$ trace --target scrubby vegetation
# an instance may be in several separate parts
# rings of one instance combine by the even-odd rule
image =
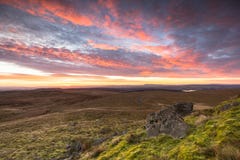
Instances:
[[[103,142],[117,135],[123,134],[129,130],[143,125],[143,121],[134,121],[138,118],[136,117],[131,118],[128,113],[124,112],[110,113],[105,111],[101,111],[97,114],[96,111],[88,111],[84,112],[81,112],[65,114],[58,113],[54,115],[44,116],[41,117],[37,120],[24,120],[13,123],[10,122],[1,124],[0,141],[0,159],[36,159],[40,158],[45,159],[61,158],[68,157],[69,151],[68,146],[73,143],[79,142],[82,148],[80,152],[84,152],[91,148],[96,147]]]

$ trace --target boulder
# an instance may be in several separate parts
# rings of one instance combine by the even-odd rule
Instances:
[[[231,102],[233,103],[229,103],[221,106],[220,109],[221,112],[224,111],[228,110],[232,108],[240,105],[240,102],[236,101]]]
[[[183,102],[179,103],[177,103],[172,106],[173,108],[176,112],[177,113],[182,116],[185,116],[189,114],[193,111],[193,103]]]
[[[156,136],[162,133],[169,135],[175,138],[181,138],[185,136],[187,132],[189,127],[184,121],[182,117],[175,111],[174,107],[168,107],[168,108],[160,110],[160,111],[153,113],[149,114],[147,117],[147,123],[146,125],[147,135],[151,137],[152,136]]]

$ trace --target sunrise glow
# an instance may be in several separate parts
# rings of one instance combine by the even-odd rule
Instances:
[[[37,0],[33,1],[23,0],[0,0],[0,87],[77,87],[121,85],[168,84],[174,85],[179,84],[240,84],[240,26],[239,9],[233,5],[228,4],[228,2],[208,1],[204,4],[199,1],[127,1],[109,0],[87,1],[57,1]]]

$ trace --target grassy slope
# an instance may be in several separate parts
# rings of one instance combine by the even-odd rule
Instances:
[[[229,110],[218,113],[218,109],[223,105],[227,103],[233,103],[230,101],[223,103],[215,108],[212,112],[210,111],[204,112],[189,116],[185,118],[188,123],[192,126],[190,133],[184,138],[180,140],[178,139],[174,139],[170,137],[165,135],[161,135],[157,137],[151,138],[147,138],[144,129],[139,129],[135,131],[130,132],[122,136],[118,136],[103,144],[97,149],[93,150],[92,153],[89,153],[82,156],[83,159],[100,159],[102,160],[115,159],[170,159],[188,160],[195,159],[193,160],[217,159],[236,160],[240,159],[240,112],[240,105],[236,106]],[[195,122],[203,113],[209,118],[201,123],[203,124],[195,125]],[[240,101],[240,98],[234,101]]]
[[[117,112],[109,113],[111,112],[102,111],[97,113],[94,111],[87,111],[85,112],[80,112],[64,114],[60,113],[53,114],[39,117],[38,119],[26,120],[18,121],[17,123],[13,122],[5,123],[0,126],[1,131],[0,134],[0,159],[21,159],[28,160],[39,158],[45,159],[62,158],[65,156],[66,151],[66,147],[72,140],[79,141],[84,148],[84,151],[88,149],[100,140],[104,140],[106,138],[110,138],[114,135],[120,135],[123,131],[127,131],[131,129],[137,128],[139,126],[144,125],[139,121],[135,120],[144,118],[136,112],[134,117],[125,112]]]

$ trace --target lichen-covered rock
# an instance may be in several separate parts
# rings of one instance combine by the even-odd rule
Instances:
[[[147,118],[147,122],[146,127],[148,137],[149,136],[156,136],[162,133],[169,135],[175,138],[181,138],[185,136],[187,131],[189,127],[188,126],[184,121],[182,117],[172,108],[174,107],[171,107],[164,109],[154,113],[149,114]]]
[[[240,102],[236,101],[234,101],[234,102],[226,104],[221,106],[220,109],[221,112],[224,111],[228,110],[232,108],[240,105]]]
[[[182,103],[177,103],[173,105],[174,110],[180,115],[183,116],[185,116],[189,114],[193,111],[193,103],[185,102],[180,102]]]

